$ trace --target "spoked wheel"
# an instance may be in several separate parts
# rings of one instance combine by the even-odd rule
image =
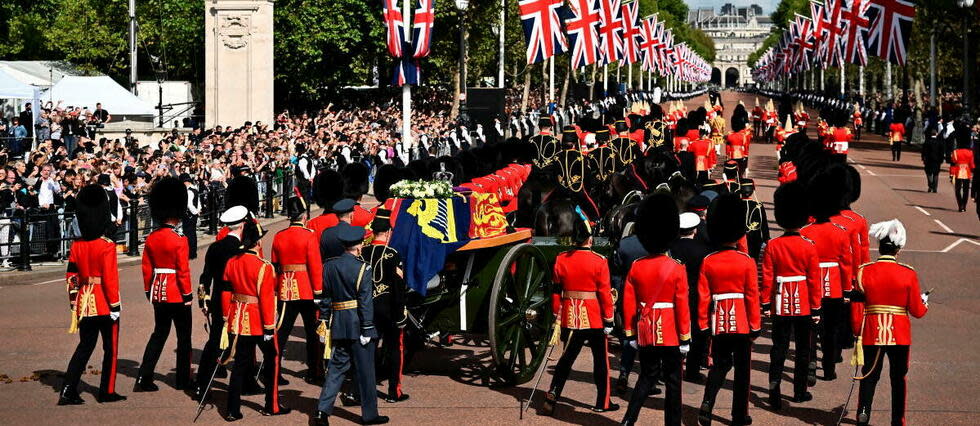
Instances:
[[[539,249],[528,243],[524,243],[511,247],[503,258],[497,270],[491,294],[489,314],[489,340],[492,354],[499,376],[508,384],[521,384],[530,381],[546,356],[554,318],[550,303],[552,287],[549,263]]]

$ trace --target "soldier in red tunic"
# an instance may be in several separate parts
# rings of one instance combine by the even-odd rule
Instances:
[[[674,200],[667,194],[655,194],[642,202],[638,210],[637,235],[642,245],[651,254],[633,262],[626,279],[623,294],[624,329],[631,346],[638,348],[641,365],[641,375],[634,389],[622,424],[631,425],[636,423],[640,410],[659,375],[663,379],[666,389],[664,407],[665,425],[680,425],[682,408],[681,391],[682,360],[690,348],[691,334],[687,274],[685,266],[665,253],[679,234],[679,214]]]
[[[752,342],[761,333],[761,321],[756,262],[748,254],[736,250],[736,244],[746,233],[745,217],[746,204],[736,194],[722,194],[714,200],[708,210],[707,229],[710,239],[721,248],[706,257],[702,264],[698,285],[699,293],[698,326],[703,331],[712,330],[711,355],[714,363],[710,369],[698,418],[700,425],[710,425],[712,412],[717,396],[729,371],[735,367],[733,392],[732,425],[748,425],[753,422],[748,413],[749,380]]]
[[[113,402],[127,399],[115,392],[119,325],[121,307],[115,243],[103,236],[110,221],[109,204],[104,190],[98,184],[83,187],[76,198],[76,218],[81,236],[71,244],[66,275],[67,289],[72,316],[70,333],[78,332],[80,340],[66,370],[63,385],[60,391],[58,405],[76,405],[85,403],[78,394],[78,385],[100,335],[103,341],[103,360],[100,385],[97,400],[101,402]]]
[[[808,187],[811,214],[816,222],[801,228],[801,234],[815,244],[818,254],[823,298],[821,302],[822,311],[821,322],[822,326],[819,330],[822,354],[821,361],[825,380],[836,380],[836,363],[841,359],[840,330],[847,317],[846,305],[852,289],[853,262],[854,258],[852,251],[853,237],[844,227],[832,222],[831,218],[839,213],[848,185],[844,165],[835,165],[813,178]]]
[[[726,137],[726,154],[728,158],[735,161],[739,165],[738,173],[739,177],[743,177],[748,168],[748,148],[751,141],[751,133],[745,126],[744,118],[734,118],[731,123],[732,131]]]
[[[549,416],[553,414],[557,399],[560,396],[572,366],[583,346],[587,343],[592,350],[594,383],[597,389],[596,403],[592,410],[596,412],[616,411],[620,406],[610,401],[610,384],[607,335],[613,331],[614,307],[611,293],[610,274],[607,259],[591,250],[592,237],[587,217],[579,210],[572,239],[577,248],[558,254],[553,269],[553,276],[556,291],[552,296],[553,311],[557,314],[555,327],[560,326],[562,339],[565,343],[564,351],[556,366],[550,389],[546,396],[542,411]]]
[[[702,185],[708,182],[710,172],[714,165],[711,158],[711,144],[709,139],[700,138],[691,142],[688,146],[688,151],[692,153],[694,157],[696,180],[696,185]]]
[[[331,210],[333,204],[343,198],[344,179],[341,174],[333,170],[327,169],[320,172],[316,177],[314,181],[314,195],[316,204],[323,208],[322,214],[307,221],[307,227],[314,231],[315,236],[318,242],[323,231],[338,224],[339,220],[336,215]]]
[[[921,319],[928,311],[928,293],[920,293],[920,286],[916,272],[912,267],[896,262],[896,257],[906,241],[906,231],[901,223],[897,219],[886,222],[871,225],[870,233],[879,241],[879,257],[877,261],[863,265],[858,270],[857,288],[851,314],[854,329],[858,330],[855,350],[864,352],[855,354],[855,362],[862,367],[857,415],[857,425],[869,425],[875,390],[883,369],[884,358],[887,354],[890,367],[892,415],[891,420],[892,425],[905,425],[905,413],[907,397],[907,375],[910,363],[911,327],[910,316]]]
[[[149,199],[151,216],[160,226],[147,236],[142,259],[142,270],[144,289],[147,300],[151,302],[154,314],[154,329],[146,346],[133,392],[157,391],[158,387],[153,382],[155,368],[173,325],[177,339],[176,362],[176,389],[193,388],[191,373],[191,350],[193,289],[190,276],[188,243],[186,238],[177,232],[181,216],[186,205],[187,192],[183,184],[176,178],[166,177],[153,184]]]
[[[776,222],[786,231],[783,235],[770,240],[764,249],[762,267],[763,278],[760,285],[760,291],[763,313],[772,318],[772,331],[773,345],[770,353],[771,359],[769,370],[769,404],[776,411],[782,404],[780,387],[791,334],[795,337],[795,351],[793,381],[793,402],[803,402],[813,399],[807,389],[808,369],[812,328],[811,323],[819,322],[822,291],[817,252],[813,243],[800,235],[799,230],[808,222],[805,187],[800,183],[792,182],[779,187],[774,194],[775,214]]]
[[[307,214],[307,207],[302,198],[295,196],[286,201],[290,219],[290,226],[274,235],[271,253],[271,262],[276,271],[276,293],[280,302],[281,315],[278,326],[278,342],[283,348],[288,340],[297,317],[302,317],[306,340],[306,362],[308,370],[305,379],[308,383],[319,385],[323,377],[320,359],[322,351],[316,331],[318,324],[318,305],[322,290],[322,263],[320,259],[319,241],[315,239],[314,232],[303,225]],[[280,378],[280,384],[288,384],[286,380]]]
[[[287,414],[291,409],[280,406],[278,390],[279,361],[278,346],[275,331],[276,319],[276,282],[275,271],[271,264],[262,259],[255,249],[263,235],[262,229],[253,221],[246,220],[243,225],[242,236],[242,252],[228,261],[224,271],[224,279],[230,283],[231,293],[230,304],[225,313],[228,338],[230,343],[228,359],[235,359],[228,388],[226,421],[233,421],[244,418],[240,410],[242,389],[248,377],[255,374],[255,351],[257,345],[263,353],[264,363],[268,364],[263,372],[266,386],[265,404],[262,415],[276,415]]]

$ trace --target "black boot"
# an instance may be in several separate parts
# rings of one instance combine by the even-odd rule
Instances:
[[[778,382],[769,382],[769,394],[768,401],[771,408],[775,411],[780,410],[782,406],[782,402],[780,386]]]
[[[117,393],[104,393],[100,392],[100,393],[97,397],[97,401],[100,403],[108,403],[120,401],[123,401],[127,399],[126,397]]]
[[[742,418],[738,419],[733,419],[732,425],[735,426],[747,426],[752,424],[753,420],[751,416],[746,415]]]
[[[134,385],[133,392],[155,392],[159,390],[159,387],[150,379],[139,377],[136,381]]]
[[[388,416],[380,416],[380,415],[370,420],[362,420],[361,424],[366,425],[376,425],[385,424],[389,422],[389,420],[390,420]]]
[[[84,404],[84,400],[80,396],[76,390],[67,386],[64,386],[59,394],[59,400],[57,405],[79,405]]]
[[[625,396],[628,390],[628,375],[622,374],[617,380],[615,389],[615,393],[620,396]]]
[[[620,405],[610,402],[607,408],[605,408],[597,406],[593,407],[592,411],[600,413],[605,412],[612,412],[616,411],[620,409]]]
[[[870,421],[870,408],[859,408],[857,415],[857,426],[868,426]]]
[[[699,409],[698,418],[698,422],[700,426],[710,426],[712,421],[711,419],[711,415],[713,408],[713,403],[708,401],[704,401]]]
[[[228,422],[233,422],[239,420],[240,420],[244,417],[242,413],[240,412],[236,412],[238,413],[229,413],[223,418]]]
[[[360,406],[361,402],[359,398],[355,398],[352,394],[345,392],[340,393],[340,399],[343,406],[347,407]]]
[[[804,392],[801,394],[797,394],[793,396],[792,402],[797,403],[801,403],[809,401],[813,399],[812,393],[808,392]]]
[[[317,411],[317,412],[313,420],[314,426],[329,426],[329,415],[321,411]]]
[[[557,397],[553,392],[548,392],[545,396],[544,402],[542,406],[542,413],[546,416],[553,416],[557,403],[556,401]]]
[[[411,397],[407,394],[404,393],[399,396],[392,395],[386,396],[384,400],[389,403],[395,403],[405,401],[409,399]]]
[[[275,416],[288,414],[292,411],[290,408],[280,405],[277,407],[271,407],[267,406],[262,409],[260,413],[264,416]]]

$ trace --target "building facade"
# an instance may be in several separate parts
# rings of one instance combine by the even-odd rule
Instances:
[[[691,26],[702,30],[715,42],[716,54],[712,72],[712,82],[723,87],[741,87],[754,85],[748,63],[748,56],[758,49],[770,32],[773,25],[770,17],[763,14],[762,8],[755,4],[745,7],[737,7],[730,3],[722,6],[718,12],[711,8],[700,8],[689,11],[688,22]]]

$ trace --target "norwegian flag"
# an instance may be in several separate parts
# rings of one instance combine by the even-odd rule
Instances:
[[[412,40],[414,48],[414,52],[413,57],[417,59],[427,57],[430,53],[432,29],[434,24],[434,0],[417,0],[413,18],[413,35]]]
[[[555,55],[563,53],[567,50],[567,41],[563,32],[557,10],[563,6],[563,0],[519,0],[519,7],[527,45],[527,64],[533,64],[542,62]]]
[[[794,68],[798,71],[804,71],[810,69],[811,59],[810,53],[814,50],[813,36],[812,27],[814,22],[810,19],[797,14],[794,21],[795,35],[794,43],[796,47],[794,62]]]
[[[622,4],[623,20],[623,36],[624,52],[623,59],[626,64],[633,64],[640,61],[640,52],[638,40],[641,28],[638,12],[639,3],[636,0]]]
[[[572,53],[571,64],[576,69],[596,63],[600,55],[598,41],[599,9],[598,0],[570,0],[569,6],[572,16],[565,21],[566,30],[572,46]]]
[[[864,66],[867,65],[868,58],[865,43],[866,35],[869,30],[870,21],[867,16],[870,5],[870,0],[850,0],[849,4],[841,9],[841,19],[844,30],[842,37],[841,45],[843,48],[843,58],[846,63],[857,64]]]
[[[904,65],[907,59],[907,45],[912,29],[912,22],[916,14],[915,4],[908,0],[870,0],[870,7],[867,12],[867,17],[871,23],[867,36],[866,46],[869,52],[883,59],[899,65]]]
[[[620,0],[599,0],[600,6],[600,24],[599,29],[601,60],[601,64],[604,65],[618,61],[622,58],[623,44],[622,34],[623,28],[622,9]]]
[[[386,27],[386,39],[388,50],[392,57],[398,58],[402,57],[403,47],[405,43],[404,34],[404,22],[400,7],[397,0],[383,0],[383,16]]]
[[[639,48],[642,55],[642,64],[641,69],[648,71],[653,71],[656,67],[659,60],[659,54],[658,50],[660,41],[656,33],[658,24],[657,19],[657,14],[647,18],[642,21],[642,29],[640,33],[640,39]]]

